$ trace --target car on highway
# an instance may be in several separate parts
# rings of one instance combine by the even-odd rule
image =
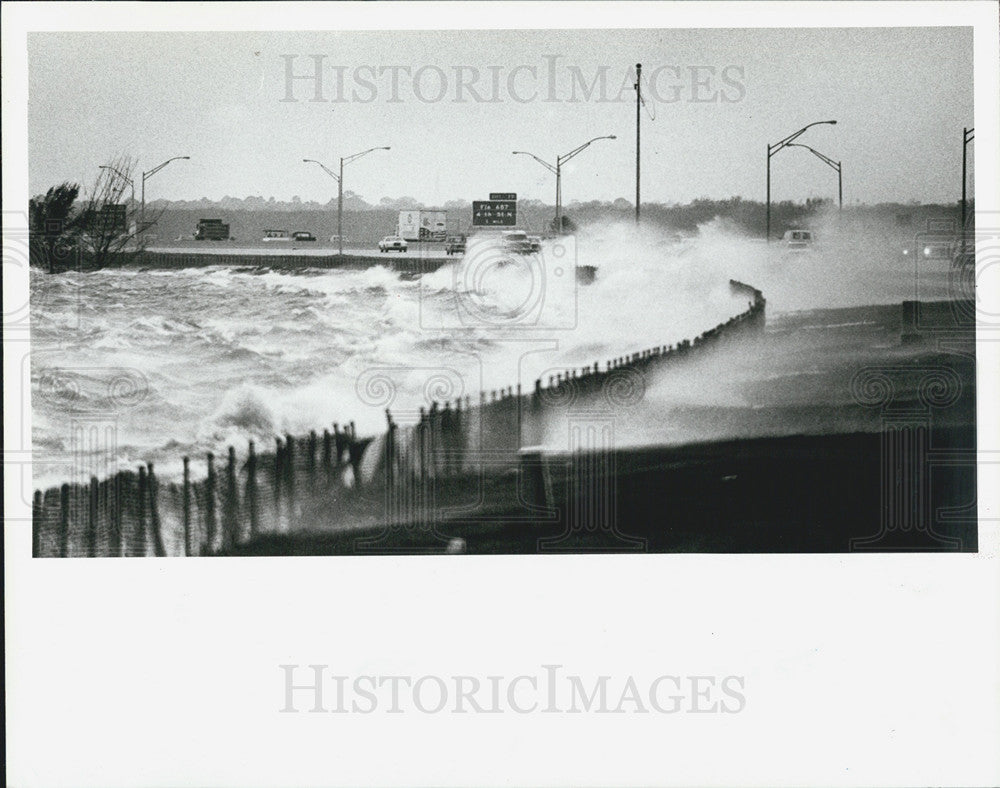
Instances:
[[[445,246],[446,254],[465,253],[467,245],[467,240],[465,235],[458,235],[456,236],[450,236],[446,239]]]
[[[507,231],[502,234],[501,239],[502,244],[505,251],[516,254],[531,254],[533,250],[531,242],[525,232],[521,231]]]
[[[928,260],[944,261],[953,259],[958,250],[959,244],[951,238],[926,238],[919,239],[910,246],[904,247],[903,254],[906,258],[912,255]]]
[[[793,229],[785,232],[782,240],[790,250],[797,251],[806,251],[810,249],[814,241],[812,233],[807,230]]]
[[[307,242],[314,242],[318,239],[311,233],[306,231],[298,231],[294,232],[292,237],[294,241]]]
[[[291,240],[286,230],[275,230],[269,229],[265,231],[262,241],[267,242],[287,242]]]
[[[398,251],[404,253],[408,250],[408,245],[406,240],[398,236],[385,236],[379,243],[379,248],[380,252],[385,253],[391,250]]]
[[[540,252],[542,247],[542,240],[540,236],[531,235],[527,237],[530,244],[532,253]]]

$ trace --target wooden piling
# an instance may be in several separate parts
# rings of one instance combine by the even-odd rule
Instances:
[[[92,476],[90,480],[89,489],[89,499],[86,537],[88,557],[97,557],[98,520],[98,498],[99,482],[96,476]]]
[[[183,502],[182,500],[183,515],[184,556],[192,556],[191,509],[191,493],[190,480],[189,457],[185,456],[183,459]]]
[[[115,557],[123,557],[123,547],[124,543],[123,534],[123,480],[122,473],[118,472],[110,481],[108,493],[109,513],[108,517],[109,529],[109,553]]]
[[[68,557],[69,549],[69,513],[70,505],[69,484],[63,484],[60,489],[60,516],[59,539],[59,555],[64,558]]]
[[[154,473],[154,463],[147,463],[148,472],[147,483],[147,488],[149,499],[150,522],[153,539],[155,557],[166,557],[166,550],[162,532],[162,523],[159,515],[158,500],[158,485]]]
[[[281,489],[281,481],[283,474],[283,445],[280,437],[275,438],[274,472],[273,489],[276,514],[280,511]]]
[[[141,555],[145,557],[147,550],[146,506],[147,488],[147,479],[145,467],[140,465],[138,475],[137,520],[137,532],[141,541]]]
[[[329,483],[330,479],[332,464],[332,441],[331,434],[328,429],[324,428],[323,432],[322,463],[327,483]]]
[[[205,484],[205,516],[206,528],[205,539],[201,553],[210,555],[214,550],[217,526],[216,517],[216,479],[214,465],[214,454],[210,452],[206,455],[207,465],[207,474]]]
[[[109,557],[114,555],[111,549],[111,534],[112,526],[110,506],[110,501],[112,480],[110,478],[98,483],[98,521],[102,526],[106,534],[107,543],[103,555]]]
[[[387,408],[386,412],[387,418],[387,428],[385,450],[385,480],[387,496],[391,496],[395,486],[396,441],[396,426],[392,419],[391,415]]]
[[[307,465],[309,477],[309,484],[311,489],[315,489],[316,462],[317,440],[317,434],[315,430],[311,430],[309,435],[307,447],[308,456],[307,457]]]
[[[41,546],[41,531],[44,515],[43,499],[41,490],[36,490],[33,497],[32,530],[32,556],[37,558],[41,556],[42,551]]]
[[[285,483],[289,508],[289,512],[293,511],[295,502],[295,444],[294,439],[290,434],[286,434],[285,447],[285,460],[284,464],[285,476]]]
[[[235,448],[229,445],[228,450],[226,494],[224,498],[223,521],[223,550],[229,550],[238,542],[239,520],[238,490]]]
[[[351,465],[354,479],[354,488],[359,490],[363,483],[361,471],[361,466],[364,449],[366,444],[352,440],[349,446],[349,461]]]
[[[259,513],[257,497],[257,483],[256,479],[257,471],[257,461],[254,442],[250,440],[248,448],[246,494],[247,505],[249,513],[249,525],[251,537],[255,537],[259,531]]]
[[[333,422],[335,450],[335,467],[339,467],[341,463],[344,447],[344,441],[338,422]]]

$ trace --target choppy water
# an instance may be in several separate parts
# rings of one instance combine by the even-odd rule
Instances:
[[[33,435],[35,448],[52,461],[36,463],[36,487],[66,477],[61,465],[75,450],[74,428],[84,423],[110,429],[112,452],[120,466],[153,460],[164,475],[176,472],[181,456],[245,445],[250,438],[267,447],[280,432],[300,433],[354,420],[360,434],[383,431],[385,406],[404,416],[431,398],[452,399],[519,383],[530,390],[536,377],[695,336],[745,308],[745,300],[731,296],[727,280],[737,277],[764,289],[771,311],[889,302],[912,296],[912,283],[895,262],[876,265],[862,254],[851,264],[822,255],[790,261],[716,228],[707,228],[699,239],[677,243],[635,236],[631,228],[612,228],[599,236],[544,249],[539,269],[522,264],[491,266],[489,252],[470,248],[465,260],[410,281],[381,266],[362,271],[205,268],[170,271],[115,270],[57,275],[31,274]],[[577,288],[571,274],[573,261],[600,266],[595,284]]]

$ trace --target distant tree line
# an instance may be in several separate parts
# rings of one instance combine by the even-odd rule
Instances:
[[[32,264],[49,271],[93,268],[129,263],[153,240],[161,244],[191,238],[200,218],[218,218],[232,225],[232,233],[238,242],[259,242],[264,226],[310,231],[322,239],[336,232],[336,199],[322,205],[295,199],[290,203],[256,197],[167,202],[161,200],[142,209],[133,198],[135,161],[124,155],[99,170],[99,176],[83,200],[77,183],[63,183],[29,201]],[[696,233],[699,227],[719,217],[749,236],[764,236],[766,204],[733,196],[727,199],[698,198],[686,204],[642,203],[642,223],[669,233]],[[427,207],[445,209],[448,214],[448,233],[470,233],[472,201],[451,200],[437,206],[425,206],[413,197],[383,198],[374,206],[355,193],[345,192],[345,235],[351,243],[371,244],[396,230],[397,210]],[[959,221],[958,205],[883,204],[846,206],[844,216],[866,221],[874,219],[900,226],[919,227],[931,218]],[[634,203],[621,198],[613,201],[571,201],[563,207],[563,232],[569,232],[608,222],[634,222]],[[801,226],[819,213],[836,209],[831,200],[814,198],[801,203],[788,200],[772,203],[772,231],[776,236],[790,227]],[[555,230],[554,207],[538,199],[518,200],[519,226],[537,234]]]

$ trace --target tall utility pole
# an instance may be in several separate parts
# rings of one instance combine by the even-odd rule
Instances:
[[[338,207],[337,224],[338,246],[338,255],[343,256],[343,232],[342,228],[343,210],[343,179],[344,159],[342,156],[339,161],[339,176],[337,177],[338,193]]]
[[[636,185],[635,208],[635,221],[638,226],[640,220],[640,161],[641,139],[640,131],[641,109],[642,98],[641,97],[641,63],[636,63],[636,80],[635,84],[636,96]]]
[[[966,235],[967,207],[967,150],[969,142],[974,139],[974,128],[963,128],[962,179],[961,221],[961,228],[963,247]]]

